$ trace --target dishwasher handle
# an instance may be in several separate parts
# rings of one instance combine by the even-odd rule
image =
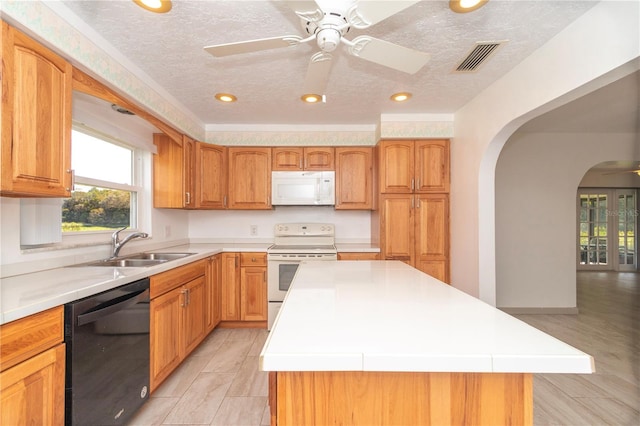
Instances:
[[[144,289],[136,292],[131,293],[98,306],[94,309],[84,314],[77,315],[77,327],[82,326],[112,314],[118,311],[123,310],[142,301],[148,300],[149,289]]]

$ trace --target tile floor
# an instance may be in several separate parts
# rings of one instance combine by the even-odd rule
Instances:
[[[587,425],[640,425],[640,273],[578,272],[578,315],[517,315],[520,319],[594,356],[597,373],[589,375],[538,374],[534,378],[534,425],[582,426]],[[269,424],[269,410],[267,405],[268,377],[266,373],[258,371],[258,357],[267,335],[266,330],[244,329],[216,329],[154,394],[128,425],[235,425],[260,426]]]
[[[269,411],[267,402],[268,390],[268,373],[258,371],[258,358],[267,336],[267,330],[247,329],[216,329],[207,338],[162,385],[158,388],[130,422],[128,426],[139,425],[218,425],[224,426],[243,425],[269,425]]]

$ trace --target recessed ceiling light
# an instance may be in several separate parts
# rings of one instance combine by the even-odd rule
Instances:
[[[171,10],[172,6],[172,2],[169,0],[133,0],[136,4],[145,9],[157,13],[165,13]]]
[[[488,0],[450,0],[449,5],[451,10],[458,13],[465,13],[473,11],[478,9],[488,2]]]
[[[301,100],[302,100],[307,103],[317,103],[323,100],[323,96],[316,94],[306,94],[301,96]]]
[[[215,96],[216,99],[222,102],[228,103],[237,101],[237,97],[231,94],[225,93],[217,93]]]
[[[399,92],[401,93],[396,93],[391,96],[390,99],[396,102],[403,102],[411,98],[412,94],[408,92]]]

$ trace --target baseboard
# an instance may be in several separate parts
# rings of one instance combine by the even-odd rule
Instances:
[[[529,314],[538,315],[561,314],[573,315],[577,315],[579,312],[577,307],[554,307],[550,308],[542,307],[499,307],[499,309],[511,315],[522,315]]]

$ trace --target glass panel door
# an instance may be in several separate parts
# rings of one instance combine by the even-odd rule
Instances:
[[[620,270],[632,270],[637,261],[636,240],[636,235],[635,231],[637,216],[638,212],[636,208],[636,199],[634,191],[617,191],[618,240],[618,259]]]
[[[580,265],[608,265],[608,243],[607,239],[608,233],[608,215],[609,211],[607,203],[607,194],[579,194],[579,239]]]

